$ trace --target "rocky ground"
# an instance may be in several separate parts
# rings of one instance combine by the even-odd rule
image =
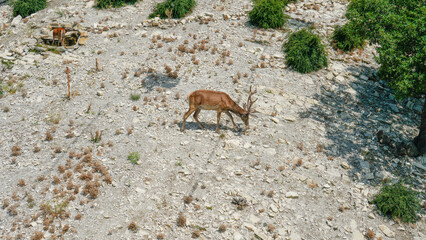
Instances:
[[[377,78],[374,45],[346,54],[334,51],[328,40],[335,26],[343,24],[347,1],[305,0],[287,6],[290,22],[281,30],[260,30],[248,24],[247,12],[252,8],[252,1],[214,1],[198,0],[194,12],[182,20],[146,20],[157,1],[147,0],[118,9],[100,10],[93,8],[94,1],[50,1],[47,8],[25,19],[13,18],[10,6],[0,6],[0,57],[2,61],[0,79],[5,94],[0,100],[0,180],[1,186],[0,239],[157,239],[187,239],[194,237],[205,239],[364,239],[370,229],[378,239],[424,239],[426,234],[424,217],[415,224],[400,223],[381,216],[369,201],[380,188],[379,182],[407,179],[416,190],[424,191],[426,157],[395,156],[395,144],[416,137],[422,103],[419,99],[396,100],[383,81]],[[180,132],[183,114],[187,109],[186,95],[198,88],[225,91],[238,103],[245,103],[251,84],[257,89],[255,108],[259,113],[250,119],[251,129],[245,133],[234,131],[227,116],[222,115],[220,135],[215,132],[216,112],[202,111],[199,119],[210,127],[202,131],[191,117],[187,122],[185,133]],[[328,68],[309,74],[300,74],[286,67],[281,47],[292,31],[312,25],[326,44],[330,62]],[[53,23],[69,24],[86,30],[90,34],[85,45],[43,51],[37,43],[38,38],[50,31],[47,27]],[[68,99],[66,67],[70,69],[71,100]],[[140,158],[135,165],[128,159],[129,154],[139,152]],[[244,127],[240,119],[235,119],[240,129]],[[379,130],[385,135],[376,137]]]

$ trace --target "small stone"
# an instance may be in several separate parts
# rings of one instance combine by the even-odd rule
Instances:
[[[395,237],[395,233],[388,228],[387,226],[383,225],[379,225],[379,227],[384,234],[388,237],[393,238]]]
[[[299,198],[299,196],[297,192],[287,192],[285,196],[287,197],[285,198]]]
[[[103,91],[98,91],[97,94],[97,96],[103,96],[104,95]]]
[[[278,212],[278,209],[276,205],[275,204],[271,204],[270,207],[270,209],[274,212]]]
[[[235,232],[233,235],[233,239],[236,240],[240,240],[244,239],[243,235],[239,234],[241,233]]]
[[[280,121],[276,118],[272,117],[271,119],[274,123],[278,124],[279,122]]]
[[[349,169],[350,167],[348,163],[344,162],[342,164],[341,162],[341,167],[345,169]]]
[[[260,220],[261,219],[256,216],[252,214],[252,215],[249,216],[249,221],[254,224],[258,223]]]

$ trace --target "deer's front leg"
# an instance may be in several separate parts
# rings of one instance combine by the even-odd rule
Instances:
[[[220,132],[219,127],[221,114],[221,110],[219,108],[217,111],[217,126],[216,130],[219,134]]]
[[[183,132],[185,131],[185,127],[186,119],[197,109],[195,108],[190,107],[190,108],[184,115],[182,126],[182,127],[181,131]]]
[[[229,111],[224,112],[229,116],[233,124],[235,131],[238,131],[238,129],[233,119],[233,117]]]

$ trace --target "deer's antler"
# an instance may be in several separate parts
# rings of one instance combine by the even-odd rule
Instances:
[[[250,113],[252,112],[251,109],[252,105],[259,99],[252,100],[251,98],[253,94],[257,93],[257,89],[253,91],[252,90],[252,86],[250,86],[249,94],[246,106],[247,107],[247,111]]]

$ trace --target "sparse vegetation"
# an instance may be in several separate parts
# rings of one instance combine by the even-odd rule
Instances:
[[[91,135],[91,141],[94,143],[99,143],[101,140],[103,131],[100,131],[100,133],[98,129],[95,133],[95,134],[90,133]]]
[[[13,15],[16,16],[21,15],[22,19],[34,13],[43,9],[47,6],[46,0],[16,0],[11,2],[11,4],[13,8]]]
[[[131,163],[136,165],[136,163],[137,165],[140,158],[140,154],[137,152],[133,152],[128,155],[128,159]]]
[[[130,98],[132,101],[136,101],[139,100],[141,95],[140,94],[132,93],[131,92]]]
[[[419,199],[416,192],[404,186],[402,182],[399,182],[395,184],[385,184],[380,191],[375,197],[372,202],[376,205],[379,211],[388,216],[393,218],[397,218],[405,222],[416,222],[419,218],[417,214],[421,208]]]
[[[278,28],[282,26],[287,22],[288,16],[283,13],[282,4],[279,0],[260,0],[255,2],[253,9],[249,13],[250,22],[254,25],[263,28]]]
[[[159,17],[163,19],[170,18],[175,18],[177,19],[182,18],[188,14],[191,13],[196,4],[195,0],[166,0],[166,1],[157,5],[154,10],[149,16],[149,18]]]
[[[112,8],[118,8],[123,6],[127,4],[133,4],[137,2],[139,0],[97,0],[95,6],[102,9],[114,7]]]
[[[284,51],[286,54],[286,65],[293,67],[297,71],[301,73],[307,73],[318,70],[324,67],[328,66],[328,62],[323,44],[321,42],[320,38],[309,30],[305,29],[301,30],[291,34],[289,40],[283,45]]]

